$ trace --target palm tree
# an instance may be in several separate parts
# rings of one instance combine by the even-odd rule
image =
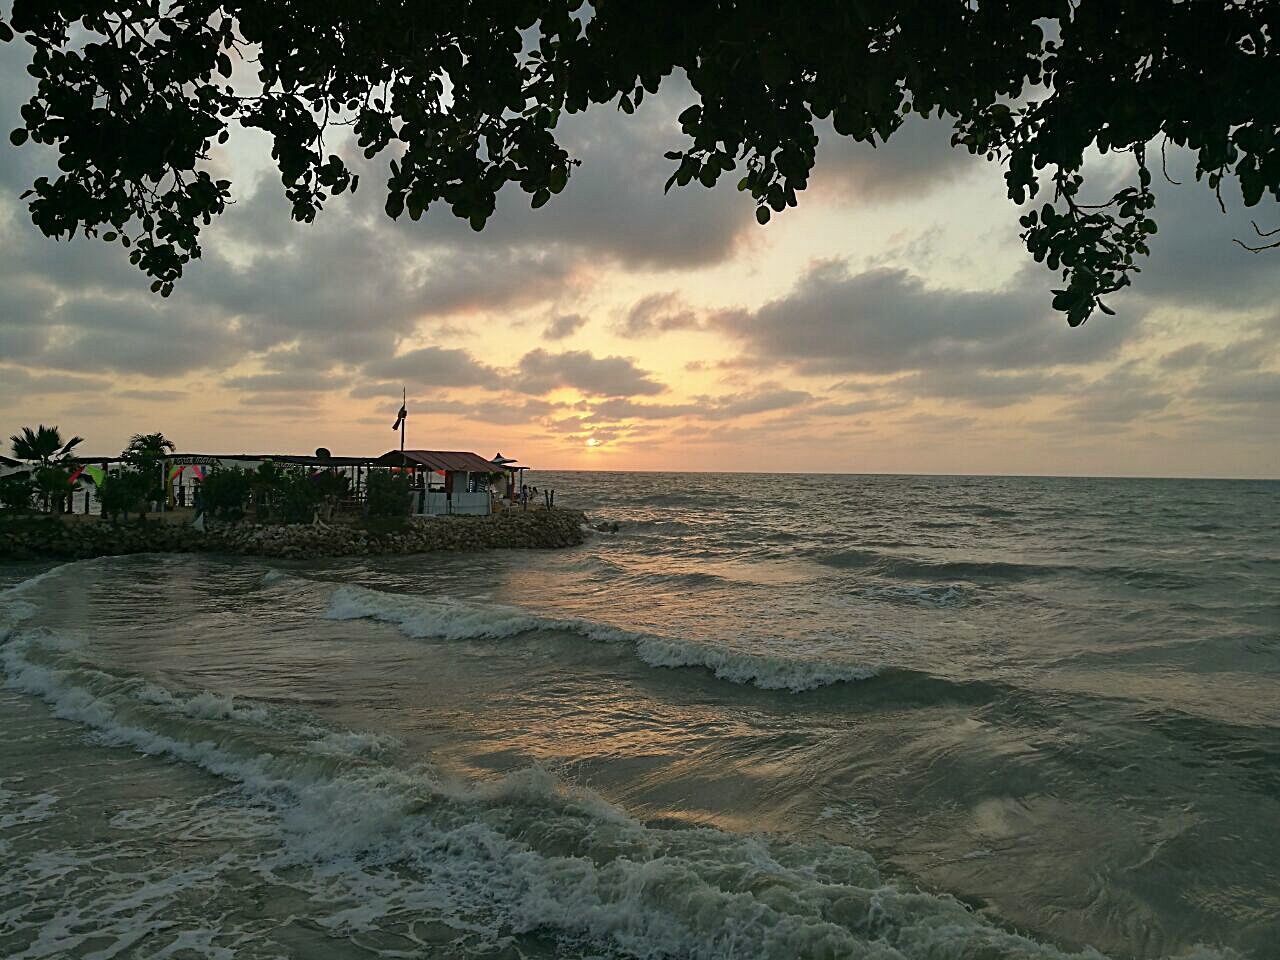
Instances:
[[[67,501],[67,482],[71,475],[70,468],[74,462],[72,451],[84,439],[77,436],[64,443],[57,426],[48,427],[42,424],[34,430],[25,426],[20,433],[10,437],[12,451],[15,456],[34,465],[33,472],[36,486],[43,495],[45,512],[49,511],[56,501],[60,513]]]
[[[143,500],[163,502],[166,498],[166,479],[164,475],[163,462],[164,458],[176,450],[176,445],[160,432],[148,434],[135,434],[129,439],[128,444],[122,453],[122,458],[135,467],[147,478],[150,487]]]
[[[136,434],[131,437],[124,452],[126,456],[132,455],[152,460],[162,459],[167,453],[172,453],[176,451],[176,444],[164,436],[161,432],[149,434]]]
[[[18,458],[45,468],[71,459],[71,453],[74,447],[83,442],[83,437],[76,436],[64,444],[58,426],[48,427],[42,424],[34,431],[29,427],[24,427],[21,433],[10,437],[12,454]]]

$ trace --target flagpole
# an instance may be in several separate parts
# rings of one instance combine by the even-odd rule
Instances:
[[[400,451],[403,454],[405,447],[405,422],[408,417],[401,417],[400,432],[401,436]],[[407,410],[407,392],[404,386],[402,386],[402,410]]]

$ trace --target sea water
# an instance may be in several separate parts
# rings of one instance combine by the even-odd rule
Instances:
[[[439,957],[839,958],[957,960],[1280,956],[1280,483],[1210,481],[775,475],[539,473],[529,481],[617,528],[572,549],[289,562],[170,554],[0,568],[0,957],[102,958]]]

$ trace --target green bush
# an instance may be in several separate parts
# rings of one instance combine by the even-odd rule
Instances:
[[[236,522],[244,516],[246,506],[250,498],[253,482],[251,475],[237,468],[213,470],[207,474],[200,486],[200,494],[202,506],[209,516]]]
[[[108,475],[104,482],[98,486],[97,495],[105,514],[114,522],[122,513],[127,520],[129,512],[143,513],[147,495],[151,490],[153,483],[147,475],[137,470],[123,470]]]
[[[281,471],[270,488],[269,501],[272,516],[286,523],[304,523],[313,521],[318,506],[323,498],[321,488],[304,469]]]
[[[408,515],[410,508],[411,486],[409,476],[402,474],[394,474],[389,471],[373,471],[368,475],[367,490],[368,515],[373,518],[402,518]]]
[[[11,476],[0,480],[0,510],[9,513],[24,513],[31,511],[34,492],[34,485],[30,476]]]

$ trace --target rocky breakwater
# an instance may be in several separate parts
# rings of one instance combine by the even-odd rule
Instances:
[[[154,521],[117,524],[88,520],[66,523],[53,518],[0,525],[0,559],[74,559],[123,554],[161,552],[201,552],[271,557],[298,558],[330,556],[368,556],[445,551],[471,551],[489,549],[549,549],[569,547],[583,542],[587,517],[577,510],[510,511],[488,517],[455,516],[413,519],[389,529],[342,523],[322,524],[209,523],[205,532],[188,525]]]

